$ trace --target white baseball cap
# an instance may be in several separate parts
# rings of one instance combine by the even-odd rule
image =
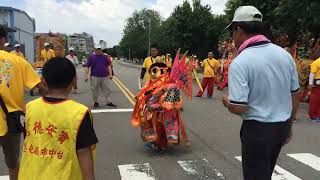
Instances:
[[[234,22],[262,22],[263,16],[262,14],[256,7],[252,6],[239,6],[241,7],[237,8],[234,14],[234,16],[232,22],[224,29],[228,29],[231,28]]]
[[[3,45],[6,47],[10,46],[10,42],[9,44],[8,42]]]
[[[20,47],[22,46],[19,44],[15,44],[15,48]]]
[[[75,48],[71,47],[70,46],[69,51],[74,51],[74,49]]]
[[[95,49],[102,49],[102,48],[101,44],[96,44],[95,47]]]
[[[50,42],[46,42],[42,45],[44,45],[44,47],[51,45],[48,43]]]

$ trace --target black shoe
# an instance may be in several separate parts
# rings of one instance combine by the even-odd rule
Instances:
[[[99,103],[95,102],[93,107],[96,108],[100,107],[99,106]]]
[[[32,90],[30,90],[30,96],[34,96],[34,91]]]
[[[107,106],[116,108],[117,106],[116,105],[112,103],[108,103]]]

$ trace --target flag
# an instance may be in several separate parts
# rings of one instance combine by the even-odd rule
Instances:
[[[187,59],[187,51],[182,57],[180,61],[179,59],[180,49],[179,49],[177,54],[176,57],[172,71],[172,72],[170,75],[170,77],[171,81],[175,82],[184,93],[191,99],[192,97],[192,90],[193,92],[192,83],[192,66],[190,61],[188,60]]]

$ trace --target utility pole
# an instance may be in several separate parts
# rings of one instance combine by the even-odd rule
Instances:
[[[116,48],[117,54],[117,60],[120,60],[119,55],[119,47]]]
[[[148,35],[149,33],[148,38],[149,38],[148,42],[149,40],[148,45],[149,43],[148,48],[148,56],[152,55],[151,54],[151,36],[150,38],[151,32],[151,20],[152,19],[148,18],[149,26],[148,30],[149,29]]]
[[[130,53],[131,53],[131,49],[129,48],[129,62],[131,58],[131,54]]]

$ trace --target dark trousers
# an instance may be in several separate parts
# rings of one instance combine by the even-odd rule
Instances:
[[[268,123],[264,123],[252,120],[248,121],[243,121],[240,134],[242,145],[242,160],[243,174],[244,180],[271,180],[272,173],[276,164],[278,157],[282,147],[290,132],[291,124],[289,120],[285,122]]]

